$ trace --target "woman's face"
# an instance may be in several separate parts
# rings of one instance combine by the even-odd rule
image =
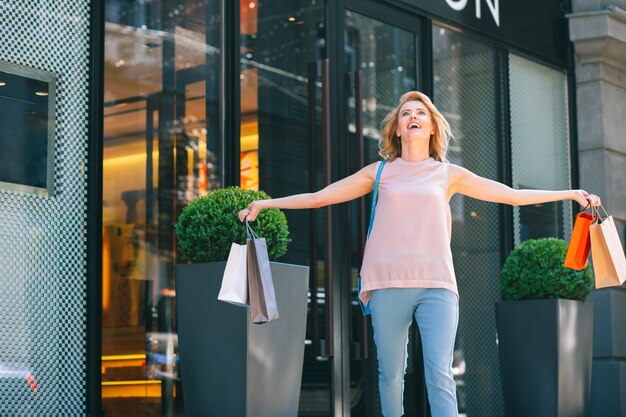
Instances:
[[[400,137],[404,140],[409,139],[429,139],[434,132],[435,127],[432,121],[430,110],[420,101],[408,101],[401,106],[398,116],[398,125],[396,131],[396,135]]]

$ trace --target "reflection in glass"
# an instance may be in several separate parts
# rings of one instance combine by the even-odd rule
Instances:
[[[177,353],[177,337],[175,325],[174,223],[185,204],[221,185],[218,106],[219,74],[219,2],[215,0],[192,1],[188,0],[137,2],[106,0],[105,64],[102,297],[102,391],[104,416],[183,416],[183,411]]]
[[[397,105],[399,97],[406,92],[417,89],[416,72],[416,50],[417,40],[415,34],[348,10],[346,10],[346,29],[344,34],[346,59],[346,67],[349,72],[360,71],[362,78],[363,133],[365,142],[365,164],[369,164],[380,159],[378,152],[378,145],[380,124],[384,117]],[[349,133],[355,133],[354,90],[350,90]]]

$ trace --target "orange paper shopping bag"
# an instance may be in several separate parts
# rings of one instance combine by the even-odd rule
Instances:
[[[594,216],[583,211],[577,215],[567,252],[565,259],[564,266],[577,270],[580,270],[587,266],[590,247],[590,226],[595,220]]]

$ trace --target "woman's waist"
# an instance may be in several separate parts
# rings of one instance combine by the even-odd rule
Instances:
[[[423,239],[413,239],[408,241],[390,240],[385,240],[373,238],[367,240],[363,257],[365,259],[369,257],[385,259],[387,258],[399,260],[405,259],[409,262],[426,261],[437,259],[451,259],[452,255],[450,245],[448,241],[442,241]]]
[[[410,279],[416,277],[454,277],[454,268],[451,255],[447,254],[440,254],[427,257],[395,256],[377,256],[382,254],[370,255],[366,254],[363,259],[361,270],[361,275],[383,275],[397,277],[401,279]]]

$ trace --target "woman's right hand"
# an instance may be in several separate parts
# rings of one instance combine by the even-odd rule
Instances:
[[[248,207],[240,211],[239,211],[238,215],[241,222],[242,222],[247,218],[248,221],[251,222],[255,220],[258,214],[263,208],[261,205],[261,201],[257,200],[249,204]]]

